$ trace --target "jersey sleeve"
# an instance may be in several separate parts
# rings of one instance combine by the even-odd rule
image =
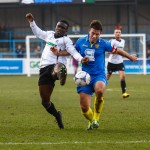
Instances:
[[[125,46],[125,40],[123,39],[122,38],[123,42],[123,49]]]
[[[113,54],[117,53],[117,49],[119,46],[119,41],[113,40],[111,42],[112,49],[112,53],[115,53]]]
[[[108,52],[112,52],[113,50],[113,46],[112,46],[110,41],[105,41],[105,50]]]
[[[83,57],[82,57],[78,51],[76,49],[73,44],[73,43],[70,38],[66,37],[65,38],[66,48],[67,52],[71,54],[77,61],[81,61]]]
[[[47,37],[47,32],[42,30],[36,25],[35,21],[31,22],[30,21],[30,26],[34,35],[39,38],[46,41]]]
[[[79,52],[79,39],[78,39],[75,44],[75,47],[78,52]]]

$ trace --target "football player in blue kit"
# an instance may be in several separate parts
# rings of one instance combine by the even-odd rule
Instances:
[[[123,50],[117,48],[118,43],[119,42],[115,41],[111,43],[101,38],[100,37],[100,36],[102,32],[102,25],[100,21],[98,20],[93,20],[90,24],[89,28],[89,32],[87,36],[79,38],[76,43],[75,47],[82,57],[86,57],[90,58],[88,63],[82,64],[82,70],[85,71],[90,74],[91,78],[91,80],[90,84],[82,87],[77,87],[77,92],[79,93],[80,99],[80,105],[82,112],[83,116],[89,121],[88,128],[86,129],[90,130],[94,128],[98,128],[99,126],[99,121],[103,106],[104,102],[104,96],[105,86],[107,85],[107,81],[105,71],[105,52],[109,52],[123,56],[134,62],[135,60],[136,62],[137,58],[135,55],[130,55],[126,52]],[[91,97],[95,92],[94,108],[93,112],[90,106],[91,101]]]

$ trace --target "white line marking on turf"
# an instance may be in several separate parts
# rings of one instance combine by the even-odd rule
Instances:
[[[17,143],[13,142],[0,142],[0,145],[56,145],[71,144],[129,144],[144,143],[150,143],[150,140],[141,140],[139,141],[105,141],[91,142],[77,142],[79,141],[73,142],[24,142],[26,143],[21,142],[23,143],[19,142],[21,143],[17,142],[19,143],[15,142]]]
[[[106,91],[111,92],[118,91],[116,92],[121,91],[118,87],[118,89],[113,89],[109,88],[107,89],[106,90]],[[130,89],[129,91],[133,92],[138,93],[139,91]],[[142,90],[139,92],[144,93],[146,93],[150,91]]]

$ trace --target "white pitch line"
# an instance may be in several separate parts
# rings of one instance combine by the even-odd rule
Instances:
[[[71,142],[27,142],[23,143],[23,142],[21,143],[17,142],[19,143],[15,142],[17,143],[13,142],[0,142],[0,145],[56,145],[71,144],[129,144],[144,143],[150,143],[150,140],[142,140],[138,141],[115,141],[117,142],[113,141],[105,141],[91,142],[77,142],[79,141]]]
[[[111,92],[117,91],[117,92],[122,90],[118,89],[114,89],[108,88],[110,89],[106,89],[106,91]],[[140,91],[130,89],[129,91],[137,93]],[[139,92],[144,93],[148,93],[150,91],[145,91],[147,90],[143,91],[143,90]]]

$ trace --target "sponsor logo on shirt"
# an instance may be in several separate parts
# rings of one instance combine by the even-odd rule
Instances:
[[[89,61],[95,61],[94,54],[95,53],[95,49],[86,49],[85,52],[85,57],[89,58]]]
[[[84,47],[88,47],[88,45],[83,44],[82,46]]]

